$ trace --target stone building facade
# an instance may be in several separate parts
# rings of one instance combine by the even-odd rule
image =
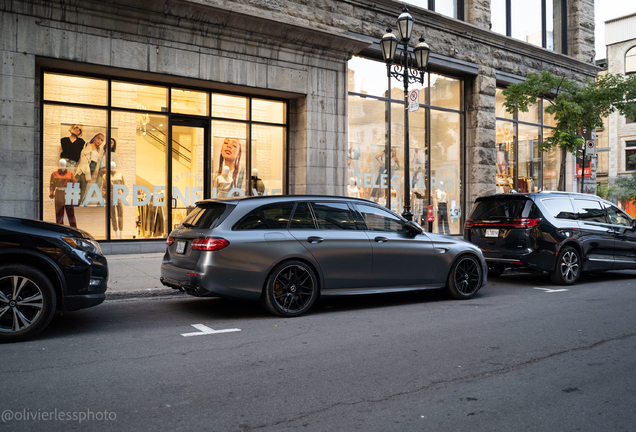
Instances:
[[[380,60],[378,41],[400,13],[404,3],[388,0],[327,0],[313,3],[302,0],[250,1],[193,0],[127,1],[67,0],[0,1],[0,34],[2,97],[0,104],[0,201],[4,215],[43,219],[48,201],[48,160],[57,160],[57,153],[47,156],[46,151],[44,79],[47,73],[103,78],[109,87],[123,80],[173,88],[198,89],[213,99],[215,94],[246,95],[250,101],[271,100],[285,103],[283,175],[280,179],[282,193],[344,195],[347,187],[348,115],[348,62],[354,55]],[[415,21],[414,35],[424,34],[431,49],[430,71],[457,77],[462,80],[462,180],[461,206],[467,209],[476,197],[495,192],[496,162],[496,88],[521,80],[529,73],[547,71],[581,81],[595,76],[593,32],[594,28],[593,0],[567,0],[567,56],[491,31],[491,9],[490,0],[464,0],[463,21],[412,5],[408,7]],[[98,238],[115,239],[113,233],[106,233]],[[106,110],[114,110],[111,99],[107,99]],[[212,185],[203,180],[207,196]],[[210,167],[204,169],[204,176],[210,177]],[[51,100],[51,106],[67,102]]]
[[[606,155],[599,154],[599,166],[603,166],[605,177],[602,182],[612,185],[618,177],[632,174],[636,169],[636,165],[629,160],[629,156],[636,153],[636,119],[627,118],[615,112],[609,115],[606,128],[601,133],[604,137],[610,150]],[[606,22],[607,64],[609,74],[636,74],[636,13],[626,16],[617,18]],[[634,209],[630,209],[630,213],[634,214]]]

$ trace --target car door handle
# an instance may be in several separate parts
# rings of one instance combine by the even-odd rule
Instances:
[[[376,237],[374,240],[379,243],[383,243],[388,241],[389,240],[385,237]]]
[[[324,241],[324,239],[320,237],[315,236],[311,236],[307,238],[307,241],[314,244],[319,243]]]

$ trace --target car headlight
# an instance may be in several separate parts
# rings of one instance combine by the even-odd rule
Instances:
[[[87,252],[103,255],[101,248],[98,242],[94,240],[87,239],[75,237],[65,237],[62,239],[74,248]]]

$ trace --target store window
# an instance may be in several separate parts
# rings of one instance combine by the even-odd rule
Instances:
[[[528,0],[524,1],[508,0],[491,0],[491,13],[492,31],[524,41],[528,43],[567,55],[566,30],[566,20],[561,18],[567,16],[566,12],[567,2],[563,0]]]
[[[43,193],[42,214],[43,220],[76,226],[89,232],[100,240],[165,238],[169,232],[191,214],[197,200],[209,197],[221,198],[238,195],[268,195],[285,193],[285,149],[287,137],[287,106],[285,102],[172,87],[45,72],[43,76]]]
[[[636,73],[636,47],[634,47],[627,51],[625,58],[625,74],[627,75]]]
[[[557,190],[560,156],[558,149],[553,148],[545,152],[539,152],[539,144],[553,133],[555,123],[554,116],[544,112],[550,102],[546,99],[539,100],[535,105],[529,106],[528,112],[522,112],[508,113],[504,107],[505,97],[501,88],[496,90],[496,113],[497,117],[496,128],[496,193],[524,192],[529,193],[541,190]]]
[[[632,171],[636,170],[636,140],[625,141],[625,148],[626,146],[625,155],[625,171]]]
[[[460,234],[463,203],[462,181],[463,165],[463,82],[455,78],[434,73],[426,74],[423,84],[413,84],[408,88],[420,90],[420,109],[409,113],[409,151],[407,156],[404,145],[404,108],[402,84],[392,80],[390,91],[386,76],[386,66],[381,62],[355,57],[349,63],[349,107],[348,184],[347,191],[349,196],[366,198],[401,214],[404,210],[405,182],[409,182],[411,210],[415,221],[427,226],[428,205],[432,206],[435,220],[432,231],[449,234]],[[405,163],[408,156],[409,174],[405,173]]]

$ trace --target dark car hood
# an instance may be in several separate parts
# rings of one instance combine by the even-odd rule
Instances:
[[[90,239],[94,238],[87,232],[80,229],[53,223],[35,220],[3,216],[0,216],[0,227],[9,230],[16,230],[21,232],[30,231],[46,231],[50,235],[54,232],[63,235]]]

